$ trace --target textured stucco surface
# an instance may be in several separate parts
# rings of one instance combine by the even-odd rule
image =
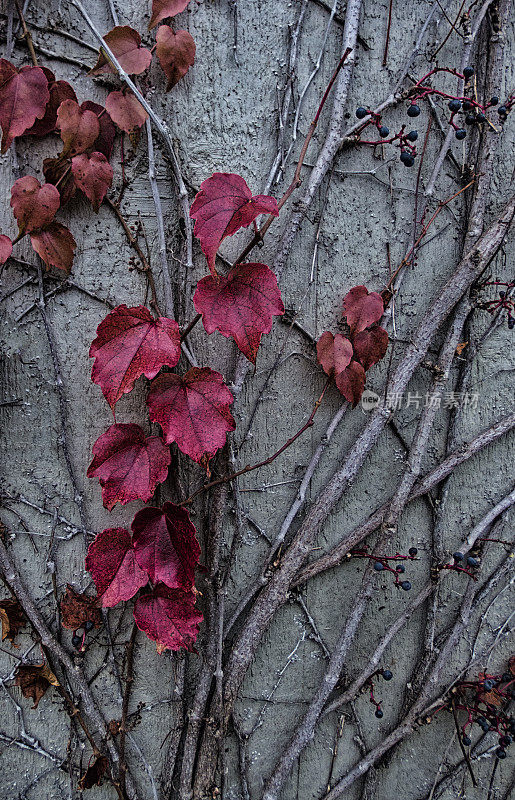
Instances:
[[[216,170],[242,173],[255,193],[262,190],[276,151],[277,91],[285,82],[289,29],[296,21],[300,3],[283,0],[237,0],[237,62],[233,50],[233,10],[226,0],[194,0],[179,20],[197,42],[197,61],[187,78],[168,96],[158,66],[153,64],[151,103],[171,127],[186,178],[194,187]],[[378,290],[388,281],[387,242],[393,266],[401,260],[411,237],[416,170],[406,170],[396,159],[385,165],[367,148],[343,151],[328,188],[326,180],[295,245],[280,285],[287,308],[303,307],[298,321],[315,336],[338,325],[342,295],[356,283]],[[38,297],[34,282],[11,295],[0,307],[2,401],[16,401],[1,407],[2,489],[49,510],[47,517],[23,503],[9,502],[1,516],[14,532],[11,549],[44,614],[52,614],[51,577],[45,566],[54,508],[78,526],[79,518],[63,453],[55,379],[45,331],[36,308],[17,322],[17,317]],[[245,732],[259,723],[249,743],[252,798],[259,798],[261,787],[323,673],[325,658],[298,603],[291,601],[276,616],[247,677],[236,712]],[[102,507],[99,485],[85,477],[93,442],[112,421],[98,387],[90,382],[89,344],[107,308],[72,288],[48,300],[48,314],[63,375],[68,437],[89,530],[129,524],[138,504],[108,512]],[[300,334],[277,323],[263,342],[254,376],[249,375],[235,412],[241,432],[281,347],[284,355],[262,395],[250,436],[240,452],[241,466],[265,458],[306,420],[325,382],[311,347]],[[78,243],[72,278],[77,284],[115,304],[145,302],[144,277],[128,267],[132,254],[111,212],[103,206],[97,216],[79,199],[61,214]],[[430,2],[395,3],[387,68],[381,68],[388,1],[366,0],[361,31],[370,49],[359,47],[348,105],[350,117],[357,104],[375,104],[386,96],[428,12]],[[466,532],[512,487],[514,436],[504,438],[458,469],[450,481],[444,519],[446,545],[451,553]],[[340,775],[360,757],[359,738],[367,749],[376,744],[399,716],[408,678],[420,652],[425,614],[422,609],[385,655],[395,679],[378,687],[386,714],[378,722],[365,694],[354,703],[359,729],[349,709],[332,774]],[[332,388],[311,429],[273,464],[241,480],[244,508],[269,536],[275,535],[294,497],[298,478],[342,399]],[[460,253],[461,198],[439,216],[430,241],[405,276],[396,308],[395,363],[433,295],[449,276]],[[450,714],[412,735],[377,772],[373,800],[426,798],[442,757],[460,758]],[[141,704],[141,720],[132,732],[159,778],[164,738],[174,722],[173,661],[142,638],[137,650],[132,712]],[[468,391],[478,394],[477,408],[464,409],[457,416],[458,444],[513,410],[513,333],[504,324],[487,340],[474,361]],[[389,428],[320,535],[317,548],[327,548],[392,493],[404,466],[405,449]],[[356,559],[309,583],[302,595],[329,651],[333,647],[344,614],[355,595],[364,564]],[[326,716],[284,790],[284,800],[320,798],[327,784],[339,714]],[[346,667],[352,678],[407,599],[389,580],[379,580]],[[146,143],[143,137],[134,154],[129,146],[124,214],[144,226],[160,288],[154,208],[147,175]],[[408,568],[414,587],[428,579],[432,524],[431,504],[420,499],[406,509],[395,545],[402,551],[416,544],[422,559]],[[48,691],[35,712],[21,699],[26,728],[49,752],[65,755],[70,727],[57,696]],[[1,750],[0,799],[11,800],[52,764],[43,757],[14,746]],[[87,587],[82,536],[64,525],[58,525],[57,582]],[[227,600],[229,614],[265,556],[267,542],[249,525],[237,559]],[[318,56],[329,14],[310,2],[299,45],[295,86],[303,86]],[[158,173],[175,287],[182,286],[180,231],[171,175],[158,149]],[[314,497],[367,420],[359,406],[341,423],[310,485]],[[300,142],[340,53],[341,27],[335,23],[330,32],[321,67],[306,98],[300,118]],[[28,17],[44,27],[49,20],[93,44],[77,11],[66,2],[31,0]],[[493,606],[480,608],[451,667],[466,659],[480,623],[479,647],[505,619],[512,598],[507,590]],[[191,339],[199,361],[233,375],[235,348],[216,333],[208,339],[198,326]],[[489,218],[508,196],[513,160],[513,122],[507,125],[498,157]],[[93,82],[79,67],[48,59],[57,76],[72,82],[80,99],[104,99],[109,81]],[[8,202],[16,167],[10,152],[0,159],[0,230],[15,233]],[[20,174],[37,171],[43,157],[57,151],[55,138],[17,145]],[[75,798],[66,775],[52,770],[25,797]],[[442,797],[485,798],[492,762],[485,759],[477,765],[480,785],[475,791],[462,775]],[[107,720],[120,715],[120,697],[108,667],[94,680]],[[144,387],[140,385],[117,406],[117,421],[144,423]],[[449,411],[438,412],[424,470],[443,458]],[[93,64],[94,56],[66,39],[35,31],[38,43]],[[116,2],[121,22],[145,31],[148,2]],[[225,800],[241,798],[234,741],[228,739]],[[447,582],[439,622],[443,629],[464,588],[458,576]],[[395,421],[400,434],[409,444],[418,415],[414,406],[401,409]],[[446,198],[458,188],[456,170],[447,162],[438,181],[436,198]],[[112,27],[107,1],[90,0],[87,8],[102,32]],[[425,53],[447,34],[447,24],[432,27],[413,75],[425,72]],[[14,707],[1,690],[2,732],[15,733],[18,724]],[[508,35],[505,78],[499,96],[514,90],[513,37]],[[129,616],[115,609],[110,623],[117,644],[126,641]],[[21,269],[10,265],[2,275],[2,293],[11,291],[27,276]],[[428,176],[442,140],[435,127],[428,146],[421,179]],[[92,676],[107,652],[103,633],[85,661]],[[511,280],[509,243],[492,266],[492,272]],[[458,40],[452,36],[440,54],[440,64],[457,65]],[[418,370],[409,389],[423,398],[431,379],[428,371]],[[468,337],[478,338],[491,321],[487,314],[475,314]],[[388,364],[371,371],[368,388],[381,391]],[[511,645],[507,635],[491,657],[492,666],[502,665]],[[205,262],[197,247],[190,290],[205,273]],[[325,131],[323,119],[305,161],[309,170]],[[505,761],[496,774],[495,785],[505,789],[513,767]],[[395,131],[405,120],[403,107],[387,113],[386,123]],[[194,686],[203,643],[189,661],[189,690]],[[277,223],[256,260],[266,261],[282,223]],[[323,210],[318,258],[310,284],[315,233]],[[16,663],[2,648],[0,675],[9,675]],[[221,248],[228,257],[235,255],[245,233]],[[148,780],[140,775],[142,799],[152,796]],[[202,482],[200,469],[190,470],[191,488]],[[99,800],[115,795],[106,787],[92,791]],[[461,166],[464,149],[455,141],[451,149]],[[225,534],[229,543],[235,523],[229,514]],[[32,641],[24,634],[18,655],[23,655]],[[426,109],[416,125],[422,135],[427,123]],[[119,148],[112,159],[119,182]],[[360,797],[358,783],[345,797]],[[501,559],[502,553],[492,549],[489,560]],[[15,59],[24,59],[23,48],[15,48]],[[506,539],[514,518],[506,516]],[[449,13],[453,18],[461,4],[454,2]]]

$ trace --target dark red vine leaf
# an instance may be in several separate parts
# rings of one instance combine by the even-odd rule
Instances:
[[[216,276],[215,261],[216,253],[223,239],[232,235],[241,228],[250,225],[261,213],[279,215],[277,203],[273,197],[263,195],[253,196],[247,184],[241,176],[231,173],[214,173],[211,177],[203,181],[191,207],[190,216],[195,220],[194,233],[199,240],[212,274]]]
[[[259,263],[247,263],[235,265],[225,277],[206,276],[199,281],[193,300],[197,312],[201,313],[204,326],[209,335],[217,330],[225,337],[233,337],[238,347],[251,362],[255,362],[262,334],[271,332],[274,317],[285,313],[276,277],[267,265]]]
[[[359,333],[381,319],[384,311],[384,305],[382,297],[378,293],[374,292],[369,293],[365,286],[356,286],[351,289],[344,298],[343,305],[344,314],[353,334]]]
[[[113,424],[106,432],[99,437],[93,446],[93,459],[87,470],[87,476],[99,478],[104,506],[110,511],[118,501],[123,505],[135,500],[140,499],[146,502],[151,498],[157,485],[166,479],[171,459],[170,450],[163,442],[161,438],[155,436],[146,438],[143,430],[137,424]]]
[[[356,334],[353,339],[354,353],[356,358],[363,366],[366,371],[383,358],[387,350],[388,344],[388,334],[386,330],[378,325],[373,325],[372,327]]]
[[[21,664],[16,668],[15,677],[15,685],[19,687],[24,697],[33,699],[34,704],[31,708],[36,709],[41,699],[50,686],[59,686],[58,680],[46,663],[33,665],[29,664]]]
[[[353,360],[344,370],[335,376],[335,382],[340,392],[345,398],[354,408],[359,401],[363,392],[365,381],[365,370],[361,364]]]
[[[43,229],[30,233],[32,247],[45,263],[47,267],[54,266],[65,271],[68,275],[71,270],[76,244],[75,240],[68,228],[61,224],[53,221],[50,225]]]
[[[50,98],[46,106],[44,115],[41,119],[37,119],[31,127],[25,131],[24,135],[30,135],[38,137],[43,137],[54,131],[56,127],[57,117],[57,111],[61,103],[66,100],[72,100],[76,102],[77,98],[75,92],[72,87],[67,81],[61,80],[56,80],[54,73],[46,67],[41,67],[47,78]]]
[[[71,170],[71,159],[63,159],[57,157],[55,158],[48,158],[43,160],[43,173],[47,182],[53,184],[57,189],[60,195],[61,207],[67,203],[75,196],[77,188],[75,180]]]
[[[92,622],[97,629],[102,626],[102,617],[98,602],[98,597],[88,595],[84,593],[78,592],[69,584],[67,584],[66,592],[62,596],[60,601],[61,621],[63,627],[72,630],[76,630],[84,625],[88,621]]]
[[[60,157],[72,157],[88,150],[92,147],[100,133],[100,125],[96,113],[80,106],[74,100],[66,100],[58,107],[56,127],[59,131],[64,146]]]
[[[11,239],[7,236],[3,234],[0,234],[0,265],[4,264],[11,255],[13,247]]]
[[[131,526],[136,559],[140,567],[146,571],[152,583],[160,582],[169,587],[188,591],[193,588],[195,571],[200,557],[200,548],[196,536],[196,530],[190,519],[187,509],[168,502],[161,507],[146,507],[136,514]]]
[[[113,169],[103,154],[99,152],[94,152],[89,155],[82,153],[72,158],[71,165],[71,170],[77,186],[86,196],[97,213],[106,194],[112,183],[113,175]]]
[[[233,396],[225,384],[222,375],[208,368],[192,368],[183,376],[168,373],[161,375],[152,383],[147,400],[151,420],[159,423],[164,431],[166,443],[176,442],[180,450],[197,462],[205,464],[225,442],[227,433],[235,429],[235,423],[228,406],[233,402]]]
[[[148,118],[148,114],[134,95],[130,92],[114,91],[107,96],[105,103],[106,108],[111,118],[121,130],[127,133],[131,136],[138,132]]]
[[[95,786],[101,786],[104,775],[108,772],[109,762],[107,757],[100,755],[88,766],[85,773],[81,777],[76,787],[82,792]]]
[[[150,379],[154,378],[163,366],[175,367],[180,357],[180,336],[179,327],[175,321],[165,318],[155,319],[144,306],[132,307],[121,305],[108,314],[97,328],[97,337],[92,343],[89,354],[95,361],[92,371],[92,381],[98,384],[112,409],[123,394],[131,391],[137,378],[143,375]]]
[[[0,599],[0,618],[2,630],[1,638],[3,642],[6,638],[14,647],[19,647],[15,643],[15,639],[20,630],[24,627],[27,621],[21,605],[17,599],[8,598]]]
[[[138,31],[126,25],[124,26],[116,26],[106,34],[103,38],[125,72],[131,75],[139,75],[149,67],[152,60],[152,53],[147,49],[141,46],[141,37]],[[117,74],[101,50],[96,64],[90,71],[89,75],[112,74]]]
[[[102,607],[113,607],[119,602],[131,599],[137,591],[148,583],[148,575],[139,565],[136,560],[134,546],[129,532],[123,528],[111,528],[99,533],[89,547],[85,562],[86,568],[92,575]]]
[[[194,40],[190,33],[184,29],[176,32],[168,25],[163,25],[158,28],[156,35],[156,54],[167,79],[166,92],[170,91],[188,71],[194,63],[196,48]]]
[[[18,224],[20,234],[29,233],[50,224],[60,206],[60,198],[58,190],[51,183],[46,183],[42,186],[35,176],[28,175],[16,180],[11,189],[11,199],[10,204]]]
[[[153,0],[152,5],[152,15],[149,24],[149,31],[164,19],[169,17],[173,17],[185,10],[190,1],[191,0]]]
[[[352,343],[345,337],[340,334],[333,335],[330,331],[326,331],[320,336],[316,347],[318,360],[324,371],[328,376],[337,375],[343,371],[350,364],[353,353]]]
[[[97,116],[100,129],[99,135],[93,144],[92,149],[105,155],[107,159],[110,159],[112,153],[113,145],[116,135],[116,128],[110,116],[104,107],[92,101],[84,101],[81,105],[81,110],[88,110],[94,112]]]
[[[196,595],[193,591],[187,592],[170,589],[162,584],[158,584],[150,594],[141,595],[137,598],[134,610],[134,617],[137,625],[149,638],[157,643],[157,650],[161,653],[167,649],[174,651],[182,649],[192,651],[198,634],[198,628],[204,616],[195,608]]]
[[[1,153],[5,153],[15,138],[21,135],[35,123],[36,119],[40,119],[44,116],[46,107],[50,97],[47,77],[42,68],[26,66],[19,70],[3,57],[0,61],[0,124],[2,131]]]

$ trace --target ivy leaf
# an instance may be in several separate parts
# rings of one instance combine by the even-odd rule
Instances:
[[[176,32],[168,25],[163,25],[158,28],[156,35],[156,53],[162,68],[167,78],[166,92],[170,91],[188,71],[194,63],[196,48],[194,40],[189,32],[185,30],[180,30]]]
[[[72,157],[86,151],[92,147],[100,133],[100,125],[97,115],[92,111],[81,107],[74,100],[66,100],[58,107],[56,127],[60,132],[64,147],[60,157],[63,158],[68,156]]]
[[[225,277],[207,276],[199,281],[193,300],[197,312],[201,313],[205,329],[209,335],[218,329],[224,337],[233,337],[238,347],[251,362],[255,362],[262,334],[271,332],[274,317],[285,313],[275,274],[265,264],[257,263],[236,264]]]
[[[190,215],[195,221],[194,234],[199,240],[212,274],[216,276],[215,261],[216,253],[223,239],[232,235],[242,227],[248,227],[261,213],[279,215],[276,199],[269,196],[259,195],[254,197],[245,181],[241,176],[231,173],[215,173],[204,181],[191,206]]]
[[[51,183],[46,183],[42,186],[36,177],[28,175],[16,180],[11,189],[11,199],[10,204],[18,224],[20,234],[28,233],[41,228],[51,223],[60,205],[60,198],[58,190]]]
[[[116,128],[111,118],[104,107],[92,101],[84,101],[81,105],[81,110],[88,110],[94,112],[97,116],[100,129],[99,135],[93,144],[93,150],[102,153],[108,160],[111,156],[114,142],[116,135]]]
[[[50,98],[46,106],[44,115],[41,119],[37,119],[33,125],[25,131],[25,135],[30,135],[38,137],[44,137],[55,130],[57,119],[57,111],[61,103],[66,100],[72,100],[76,102],[77,98],[75,92],[72,87],[67,81],[61,80],[56,80],[53,72],[45,67],[41,67],[47,78]]]
[[[133,75],[139,75],[149,67],[152,60],[152,53],[147,49],[141,46],[141,37],[138,31],[128,26],[116,26],[103,37],[106,43],[126,73]],[[101,50],[97,62],[90,71],[90,75],[112,74],[116,72]]]
[[[335,382],[340,392],[345,398],[354,408],[359,401],[363,392],[365,381],[365,370],[361,364],[353,359],[345,369],[335,376]]]
[[[233,402],[233,396],[225,384],[222,375],[208,368],[192,368],[183,376],[169,373],[161,375],[152,383],[147,400],[151,420],[159,423],[164,431],[166,443],[176,442],[180,450],[199,463],[206,463],[225,442],[227,433],[235,429],[235,423],[228,406]]]
[[[66,592],[62,596],[60,602],[61,618],[62,626],[67,629],[74,630],[84,626],[85,622],[91,621],[97,629],[102,626],[102,616],[98,604],[98,596],[91,596],[78,592],[69,584],[67,584]]]
[[[384,328],[378,325],[374,325],[366,330],[356,334],[353,339],[354,353],[356,358],[363,366],[366,371],[383,358],[387,350],[388,344],[388,333]]]
[[[0,234],[0,265],[4,264],[11,255],[13,247],[11,239],[7,236],[3,234]]]
[[[137,591],[148,583],[148,575],[138,564],[135,558],[135,551],[129,532],[123,528],[111,528],[99,533],[89,547],[85,562],[86,568],[92,575],[102,607],[113,607],[119,602],[131,599]]]
[[[376,322],[381,319],[384,311],[384,305],[382,297],[378,293],[374,292],[369,293],[365,286],[360,285],[352,288],[345,297],[343,303],[343,310],[353,334],[359,333]]]
[[[340,334],[333,335],[330,331],[326,331],[320,336],[316,347],[318,360],[324,371],[328,376],[337,375],[343,371],[350,364],[353,353],[353,348],[351,342],[345,337]]]
[[[202,614],[195,608],[195,601],[196,597],[193,591],[187,593],[180,590],[173,590],[159,583],[150,594],[141,595],[137,598],[134,610],[134,617],[137,625],[149,638],[157,643],[157,650],[161,653],[167,649],[174,651],[182,649],[192,651],[198,634],[198,628],[203,618]]]
[[[95,786],[101,785],[103,777],[108,770],[109,764],[107,757],[100,755],[89,765],[77,784],[77,788],[82,792]]]
[[[175,367],[180,357],[180,338],[179,327],[175,321],[165,318],[155,319],[144,306],[130,307],[120,305],[107,315],[97,328],[97,337],[92,343],[89,354],[95,361],[92,371],[92,381],[100,386],[112,410],[123,394],[131,391],[137,378],[144,374],[148,379],[154,378],[163,366]]]
[[[32,247],[45,263],[47,267],[54,266],[64,271],[68,274],[71,270],[76,244],[75,240],[68,228],[61,224],[53,221],[50,225],[43,229],[30,233]]]
[[[34,124],[35,120],[43,117],[50,97],[47,78],[42,68],[25,66],[19,70],[3,57],[0,61],[0,124],[3,134],[2,138],[1,153],[5,153],[15,138],[21,135]]]
[[[148,118],[148,114],[134,95],[129,92],[125,93],[122,91],[113,91],[107,97],[105,103],[106,108],[111,118],[119,128],[127,133],[131,136],[138,132]]]
[[[25,698],[30,698],[34,700],[34,704],[32,708],[36,709],[41,699],[50,686],[60,686],[56,677],[46,664],[43,663],[38,665],[20,664],[17,668],[15,674],[15,685],[20,687],[22,693]]]
[[[146,502],[151,498],[157,485],[166,479],[171,458],[169,448],[165,445],[160,437],[146,437],[141,427],[135,424],[113,424],[106,432],[99,437],[93,446],[93,459],[87,471],[87,477],[98,477],[102,488],[103,505],[110,511],[118,501],[123,505],[135,500],[140,499]]]
[[[136,514],[131,526],[137,564],[148,574],[152,583],[162,582],[168,587],[188,591],[193,588],[195,568],[199,565],[200,547],[196,538],[196,531],[185,508],[166,501],[162,508],[154,507],[146,507]]]
[[[71,168],[76,184],[91,202],[93,208],[97,213],[106,194],[112,183],[113,175],[113,169],[103,154],[99,152],[93,152],[89,156],[84,153],[78,155],[72,158],[71,164]]]
[[[19,647],[15,643],[15,639],[20,630],[26,625],[26,618],[22,608],[17,599],[5,598],[0,601],[0,619],[2,627],[2,642],[6,639],[14,646]]]
[[[149,31],[164,19],[169,17],[173,17],[185,10],[190,1],[191,0],[153,0],[152,5],[152,15],[149,24]]]

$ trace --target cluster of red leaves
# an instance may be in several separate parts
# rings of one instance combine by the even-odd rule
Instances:
[[[333,377],[340,392],[353,407],[359,402],[365,386],[366,371],[384,357],[388,344],[388,335],[386,330],[377,324],[385,311],[382,296],[375,292],[368,292],[365,286],[356,286],[346,294],[343,304],[343,312],[350,330],[349,337],[325,331],[317,341],[317,358],[327,376]]]

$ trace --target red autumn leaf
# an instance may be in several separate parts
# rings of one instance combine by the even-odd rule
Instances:
[[[330,331],[325,331],[318,340],[317,345],[317,358],[327,376],[338,375],[350,364],[353,353],[352,343],[345,337],[340,334],[333,335]]]
[[[148,117],[147,113],[135,96],[129,92],[125,93],[122,91],[113,91],[107,97],[105,103],[106,108],[111,118],[120,129],[131,135],[140,129],[143,125]]]
[[[4,264],[11,255],[13,246],[10,238],[3,234],[0,234],[0,265]]]
[[[50,97],[47,78],[42,68],[25,66],[18,71],[10,62],[4,59],[0,59],[0,124],[3,134],[2,139],[1,152],[5,153],[15,138],[21,135],[34,124],[35,120],[43,117]]]
[[[116,26],[103,37],[106,43],[124,70],[129,74],[139,75],[148,68],[152,60],[152,53],[147,49],[141,46],[141,36],[137,31],[129,26]],[[97,62],[88,74],[95,75],[116,73],[104,54],[100,52]]]
[[[362,365],[353,360],[343,371],[336,375],[335,380],[337,387],[346,400],[355,407],[362,395],[365,383],[365,371]]]
[[[386,330],[378,325],[374,325],[369,329],[356,334],[353,339],[354,353],[356,358],[363,366],[366,371],[383,358],[386,352],[388,345],[388,334]]]
[[[197,312],[201,313],[205,329],[209,335],[218,329],[223,336],[233,337],[238,347],[251,362],[255,362],[262,334],[270,332],[274,316],[284,314],[284,309],[275,274],[264,264],[256,263],[236,264],[225,277],[207,276],[199,281],[193,300]]]
[[[193,591],[187,593],[180,590],[173,590],[159,583],[150,594],[141,595],[137,598],[134,610],[134,616],[137,626],[151,639],[157,642],[158,653],[168,649],[175,651],[182,649],[192,650],[198,634],[198,628],[203,618],[202,614],[195,608],[195,602],[196,596]]]
[[[56,127],[60,132],[64,147],[60,157],[72,157],[88,150],[93,146],[100,132],[100,125],[97,115],[92,111],[81,107],[74,100],[66,100],[58,107]]]
[[[169,17],[173,17],[185,10],[190,1],[191,0],[153,0],[152,5],[152,15],[149,24],[149,31],[164,19]]]
[[[5,598],[0,601],[0,617],[2,632],[1,638],[3,642],[6,638],[13,646],[18,647],[15,643],[15,639],[20,630],[26,625],[26,618],[22,608],[17,599]]]
[[[92,343],[89,354],[95,361],[92,371],[92,381],[98,384],[112,409],[123,394],[131,391],[137,378],[143,375],[150,379],[154,378],[163,366],[175,367],[180,357],[180,338],[179,327],[175,321],[165,318],[155,319],[144,306],[132,307],[121,305],[110,312],[97,328],[97,337]]]
[[[60,602],[61,618],[62,626],[67,629],[74,630],[84,626],[87,621],[92,622],[97,629],[102,626],[102,616],[98,604],[98,597],[88,595],[76,591],[71,585],[67,584],[66,592],[62,596]]]
[[[93,152],[89,156],[84,153],[77,155],[72,159],[71,166],[73,176],[77,185],[90,201],[95,211],[98,212],[100,206],[106,194],[112,183],[113,175],[113,169],[103,154],[98,152]]]
[[[55,130],[57,118],[57,111],[61,103],[66,100],[78,101],[76,95],[72,87],[67,81],[61,80],[56,80],[52,71],[45,67],[41,67],[47,78],[50,98],[46,106],[44,116],[36,121],[24,134],[33,136],[42,137],[50,133]]]
[[[362,331],[376,322],[381,319],[384,309],[384,305],[382,297],[378,293],[374,292],[369,293],[365,286],[356,286],[351,289],[344,298],[343,305],[343,310],[353,334]]]
[[[148,583],[148,575],[138,564],[135,558],[135,551],[129,532],[123,528],[111,528],[99,533],[89,547],[85,562],[86,568],[92,575],[102,607],[114,607],[118,602],[128,600],[134,596],[138,590]]]
[[[166,91],[170,91],[188,71],[194,62],[196,49],[195,43],[190,33],[184,29],[176,32],[168,25],[163,25],[158,28],[156,35],[156,53],[162,68],[167,78]]]
[[[59,192],[61,207],[71,200],[75,196],[77,187],[71,169],[71,160],[66,158],[64,159],[58,158],[48,158],[43,160],[43,173],[47,182],[55,186]]]
[[[76,243],[74,238],[68,228],[61,224],[53,221],[48,227],[31,233],[30,235],[32,247],[45,263],[47,267],[54,266],[68,273],[71,271]]]
[[[87,471],[87,477],[98,477],[102,488],[103,505],[111,511],[117,501],[124,505],[134,500],[140,499],[146,502],[151,498],[157,485],[165,480],[171,459],[169,448],[164,444],[160,437],[146,437],[144,432],[137,424],[113,424],[106,432],[99,437],[93,446],[93,459]]]
[[[20,234],[29,233],[50,224],[60,206],[60,198],[58,190],[51,183],[46,183],[42,186],[35,176],[28,175],[16,180],[11,189],[11,199],[10,204],[18,224]]]
[[[161,582],[170,588],[175,588],[187,591],[193,588],[195,568],[199,565],[200,547],[196,538],[196,531],[185,508],[166,502],[162,508],[146,507],[136,514],[131,526],[137,563],[148,575],[152,583]]]
[[[195,221],[194,232],[201,244],[202,250],[206,256],[211,272],[216,276],[215,261],[216,253],[223,239],[232,235],[242,227],[247,227],[262,213],[278,215],[279,213],[276,200],[270,196],[260,195],[254,197],[245,181],[241,176],[231,173],[215,173],[204,181],[191,206],[190,215]]]
[[[107,757],[101,755],[94,759],[93,763],[88,766],[86,771],[80,779],[77,785],[78,789],[82,792],[95,786],[99,786],[102,784],[102,780],[108,769],[109,763]]]
[[[147,400],[151,420],[159,423],[164,431],[166,443],[176,442],[180,450],[198,463],[208,461],[225,442],[227,433],[235,429],[235,423],[229,408],[234,399],[219,373],[208,368],[192,368],[183,376],[169,373],[161,375],[152,383]]]
[[[46,664],[43,663],[38,665],[21,664],[16,668],[15,677],[15,685],[20,687],[22,693],[25,698],[30,698],[34,700],[34,704],[31,708],[36,709],[41,699],[50,686],[60,686],[57,678]]]
[[[99,135],[93,144],[93,150],[102,153],[108,160],[112,153],[113,144],[116,136],[116,129],[112,120],[104,107],[92,101],[84,101],[81,105],[81,110],[88,110],[94,112],[97,116],[100,128]]]

